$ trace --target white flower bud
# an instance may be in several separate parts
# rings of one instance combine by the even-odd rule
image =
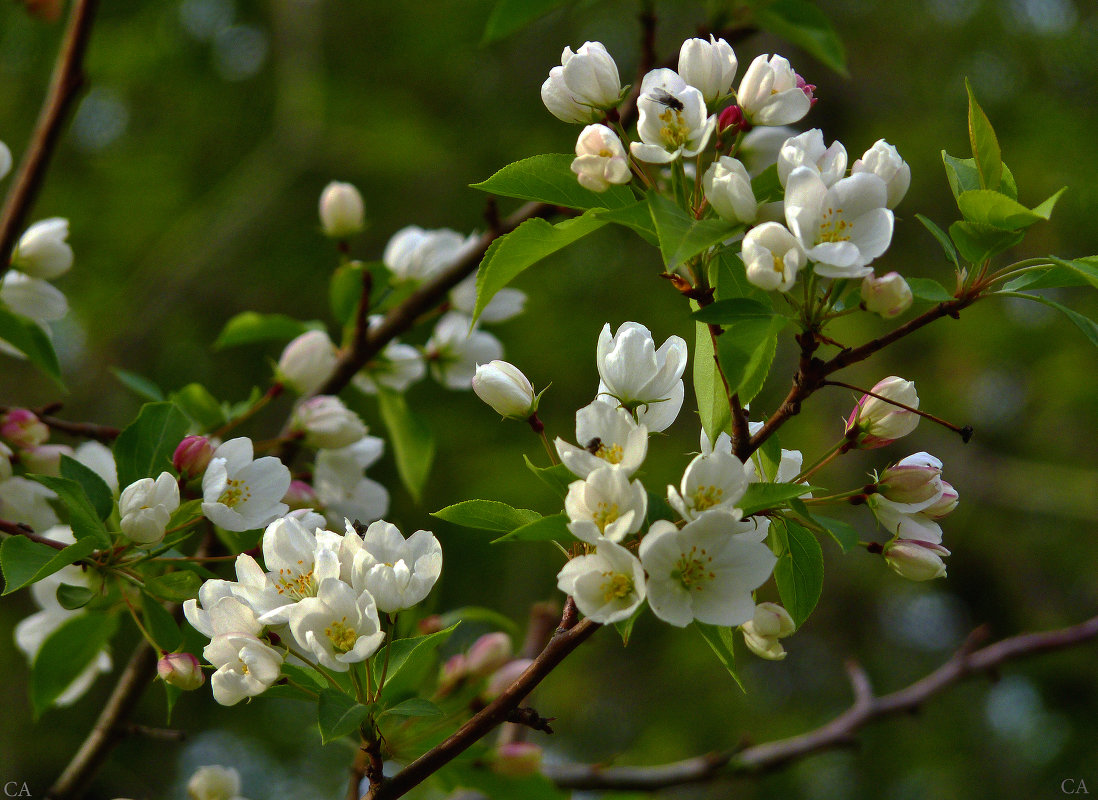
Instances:
[[[947,482],[942,481],[942,493],[936,502],[924,509],[922,513],[933,519],[939,519],[951,513],[956,507],[959,501],[959,495],[955,488]]]
[[[190,653],[184,652],[180,653],[169,653],[160,658],[157,666],[159,677],[167,683],[180,689],[186,691],[194,690],[202,686],[205,680],[201,667],[197,659]]]
[[[60,475],[60,463],[62,455],[73,457],[74,453],[73,449],[68,445],[44,444],[20,452],[20,460],[28,472],[38,474],[56,477]]]
[[[791,616],[785,608],[775,603],[769,602],[758,603],[751,625],[760,635],[769,637],[784,638],[795,632],[796,626]]]
[[[290,342],[283,351],[278,362],[277,373],[279,380],[288,387],[301,394],[309,394],[316,390],[331,374],[336,364],[337,358],[335,346],[325,331],[311,330],[299,336]]]
[[[217,765],[202,766],[192,775],[187,785],[187,793],[189,800],[231,800],[239,795],[240,787],[240,778],[237,770]]]
[[[601,115],[600,111],[611,108],[617,104],[621,91],[620,79],[616,64],[603,45],[598,42],[587,42],[574,52],[567,46],[562,53],[562,65],[552,69],[541,90],[543,101],[550,112],[565,122],[585,123],[594,121]]]
[[[861,296],[867,310],[888,319],[898,316],[910,307],[913,301],[913,293],[905,280],[898,272],[891,272],[879,277],[868,275],[863,279],[861,286]]]
[[[594,192],[605,192],[612,184],[625,184],[631,180],[631,172],[624,148],[619,138],[611,129],[604,125],[596,124],[585,127],[578,138],[575,149],[576,156],[571,165],[571,170],[576,174],[580,185]]]
[[[677,71],[687,83],[701,91],[706,103],[710,104],[729,94],[738,64],[733,48],[723,39],[717,39],[711,34],[708,42],[703,39],[695,38],[685,41],[680,50]]]
[[[929,454],[922,452],[907,457],[884,471],[880,476],[877,483],[882,495],[893,503],[901,504],[900,511],[912,513],[922,511],[931,504],[936,502],[942,494],[944,484],[941,480],[942,462]]]
[[[163,539],[171,514],[179,507],[180,501],[178,484],[170,473],[162,472],[156,479],[144,478],[133,483],[122,491],[119,502],[120,528],[123,534],[133,542],[144,545],[155,543]]]
[[[893,570],[903,577],[915,581],[924,581],[946,576],[946,566],[941,556],[949,556],[950,551],[940,545],[915,540],[899,539],[885,547],[884,554],[886,561]]]
[[[779,222],[766,222],[749,230],[743,240],[741,253],[746,269],[746,276],[749,282],[767,291],[776,290],[786,292],[794,285],[798,271],[806,265],[806,257],[798,239]]]
[[[526,420],[536,412],[537,404],[532,384],[518,368],[506,361],[494,360],[484,365],[477,365],[475,374],[472,380],[472,387],[476,395],[503,417]]]
[[[910,167],[900,156],[895,147],[880,139],[853,164],[851,173],[868,172],[878,175],[887,185],[887,208],[893,208],[902,200],[909,188],[911,179]]]
[[[465,671],[470,674],[482,676],[487,676],[508,662],[513,657],[513,644],[510,636],[502,632],[494,632],[479,637],[474,643],[465,657],[464,662]]]
[[[316,448],[335,449],[348,446],[362,439],[367,433],[367,428],[355,412],[347,408],[339,398],[334,396],[321,395],[309,399],[300,404],[294,412],[292,423],[294,429],[305,433],[305,443],[310,447]]]
[[[710,205],[721,218],[730,222],[752,223],[756,219],[758,206],[751,187],[751,179],[744,165],[738,159],[722,155],[717,161],[713,162],[703,176],[702,183],[705,195]]]
[[[357,188],[349,183],[331,182],[324,189],[319,200],[319,216],[325,234],[331,238],[344,239],[362,231],[365,225],[365,214],[363,198]]]
[[[52,280],[67,272],[73,264],[73,252],[66,240],[69,233],[69,223],[67,219],[59,218],[51,218],[33,224],[21,237],[12,256],[12,266],[33,278]]]
[[[858,429],[856,440],[859,446],[866,449],[881,447],[912,432],[918,424],[919,418],[918,414],[867,394],[861,397],[848,419],[846,431],[849,437],[854,438],[851,432]],[[897,402],[914,409],[918,408],[919,402],[914,383],[896,376],[891,376],[877,383],[871,390],[875,395]]]

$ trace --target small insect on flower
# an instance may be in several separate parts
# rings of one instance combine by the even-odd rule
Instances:
[[[660,88],[655,88],[645,96],[649,99],[666,106],[681,113],[685,107],[682,101],[664,89]]]
[[[600,437],[594,437],[586,444],[584,449],[593,455],[597,455],[599,450],[602,446],[602,441]]]

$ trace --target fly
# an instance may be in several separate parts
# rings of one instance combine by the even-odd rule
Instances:
[[[678,98],[661,88],[655,88],[645,96],[649,99],[666,106],[678,112],[684,111],[684,104]]]
[[[602,445],[601,439],[598,437],[594,437],[586,444],[585,449],[593,455],[597,455],[598,452]]]

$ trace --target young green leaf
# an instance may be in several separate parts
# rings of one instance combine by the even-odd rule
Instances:
[[[745,319],[762,319],[769,320],[776,315],[770,305],[746,298],[732,298],[717,301],[696,311],[691,315],[699,322],[723,325],[731,325]]]
[[[735,669],[734,645],[734,629],[730,627],[725,627],[710,625],[694,619],[693,626],[710,647],[719,660],[742,691],[747,692]]]
[[[100,520],[105,520],[113,510],[113,493],[104,480],[95,472],[83,464],[66,455],[61,455],[60,472],[61,477],[71,480],[80,485]]]
[[[89,538],[82,539],[60,551],[46,545],[21,536],[10,536],[0,546],[0,570],[3,574],[5,585],[2,595],[6,595],[48,576],[88,555],[94,550],[96,545],[93,539]]]
[[[379,677],[387,656],[389,661],[387,676],[383,689],[383,698],[395,698],[411,692],[425,679],[437,660],[437,650],[446,642],[456,629],[459,623],[455,623],[444,630],[424,636],[394,640],[385,645],[373,658],[374,675]],[[386,648],[392,649],[390,653],[386,656]]]
[[[81,586],[62,583],[59,584],[55,593],[55,597],[58,603],[63,609],[70,610],[75,610],[83,607],[89,603],[96,594],[86,586]]]
[[[650,211],[658,235],[661,252],[668,271],[673,270],[693,257],[733,236],[743,226],[718,219],[695,219],[668,198],[653,192],[649,194]]]
[[[822,592],[823,582],[823,563],[822,550],[814,535],[802,526],[790,520],[773,520],[771,525],[783,547],[774,570],[775,579],[783,604],[799,628],[813,611]]]
[[[0,304],[0,337],[25,355],[29,361],[50,378],[58,388],[64,391],[65,387],[61,377],[59,362],[51,341],[41,327],[31,320],[16,314]]]
[[[749,0],[754,12],[755,22],[763,29],[798,46],[841,75],[848,76],[845,58],[845,51],[841,40],[825,14],[821,9],[806,0]]]
[[[742,510],[745,517],[763,510],[777,509],[787,504],[791,500],[813,491],[817,488],[802,484],[780,483],[760,483],[750,483],[745,493],[736,506]]]
[[[179,649],[183,644],[182,634],[178,624],[170,613],[157,601],[146,592],[142,592],[142,616],[145,627],[161,649],[167,652],[173,652]]]
[[[35,658],[30,683],[30,693],[35,718],[40,717],[92,662],[114,634],[117,626],[116,615],[101,613],[81,613],[70,618],[60,625],[43,643]]]
[[[371,708],[358,703],[348,695],[336,689],[325,689],[320,694],[318,705],[318,722],[322,743],[327,744],[357,731],[359,727],[370,716]]]
[[[500,532],[509,532],[542,518],[538,512],[527,509],[518,509],[502,502],[487,500],[469,500],[460,502],[431,513],[431,515],[448,522],[468,528]]]
[[[731,416],[729,399],[719,375],[716,370],[712,337],[707,324],[696,323],[696,338],[692,372],[694,389],[702,426],[711,441],[715,441],[717,436],[730,425]]]
[[[502,542],[521,541],[546,541],[573,542],[574,538],[567,528],[568,517],[565,513],[540,518],[493,540],[493,544]]]
[[[548,467],[539,467],[535,465],[524,455],[523,457],[527,467],[535,476],[549,487],[563,499],[568,493],[568,486],[573,482],[579,479],[568,470],[562,463]]]
[[[158,476],[160,472],[172,469],[172,454],[188,431],[190,423],[187,417],[171,402],[160,402],[143,405],[137,418],[121,432],[115,443],[114,451],[120,487],[126,487],[141,478]]]
[[[198,383],[191,383],[179,390],[170,394],[170,400],[203,430],[213,430],[222,426],[226,421],[225,413],[219,401],[202,385]]]
[[[952,294],[938,282],[931,279],[921,278],[907,278],[906,280],[916,300],[938,303],[954,299]]]
[[[135,373],[118,368],[112,367],[111,372],[119,382],[143,399],[153,402],[161,402],[166,398],[162,389],[149,379]]]
[[[857,548],[860,538],[858,532],[849,524],[840,520],[814,515],[813,520],[826,530],[836,542],[844,554]]]
[[[920,214],[916,214],[916,217],[937,241],[942,248],[948,260],[958,269],[960,269],[959,255],[955,246],[946,233],[936,224],[928,218]]]
[[[1032,210],[996,191],[986,190],[976,190],[963,192],[957,197],[958,207],[969,222],[985,225],[1001,230],[1014,231],[1023,229],[1041,221],[1047,220],[1057,200],[1065,189],[1061,189],[1038,207]]]
[[[643,601],[632,614],[630,617],[619,622],[613,623],[615,628],[622,639],[623,647],[628,646],[636,621],[638,620],[647,606]]]
[[[976,100],[971,84],[966,78],[965,84],[968,95],[968,121],[969,135],[972,152],[980,177],[980,188],[998,192],[1000,188],[1003,168],[1000,147],[990,121]]]
[[[951,225],[949,231],[952,239],[963,257],[972,264],[978,265],[1017,244],[1024,238],[1024,231],[1008,231],[977,223],[959,220]]]
[[[108,547],[110,543],[110,536],[95,508],[92,505],[80,484],[67,478],[42,475],[30,475],[31,478],[55,492],[68,511],[69,522],[76,540],[89,538],[99,547]]]
[[[413,697],[402,701],[382,712],[379,717],[389,716],[408,717],[435,717],[444,715],[443,710],[425,698]]]
[[[433,434],[424,418],[410,409],[403,394],[380,387],[378,393],[381,415],[390,435],[399,474],[404,485],[418,503],[429,475],[435,452],[435,442]]]
[[[593,213],[595,217],[601,220],[621,225],[634,231],[650,245],[657,246],[659,241],[652,216],[648,199],[647,198],[632,205],[621,208],[595,210]]]
[[[635,198],[631,190],[624,185],[613,185],[605,192],[594,192],[581,186],[571,170],[571,163],[575,158],[575,154],[541,154],[507,165],[486,180],[470,186],[491,194],[546,203],[581,210],[600,208],[607,209],[622,208],[635,204]]]
[[[262,314],[251,310],[236,315],[228,321],[212,346],[216,350],[248,344],[271,341],[289,341],[310,330],[325,330],[325,323],[315,320],[306,322],[294,319],[282,314]]]
[[[724,332],[717,340],[717,352],[731,391],[738,394],[741,403],[746,405],[762,388],[776,353],[778,335],[788,322],[787,318],[780,316],[746,318],[726,327]]]
[[[180,602],[197,597],[198,590],[203,582],[200,576],[194,572],[182,569],[178,571],[156,576],[148,580],[145,587],[149,593],[158,598],[169,601]]]

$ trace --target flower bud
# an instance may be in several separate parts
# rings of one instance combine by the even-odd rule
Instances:
[[[21,237],[12,256],[12,266],[33,278],[52,280],[62,275],[71,268],[73,261],[73,252],[66,240],[69,233],[69,223],[67,219],[59,218],[50,218],[33,224]]]
[[[863,279],[861,286],[861,297],[867,310],[888,319],[898,316],[908,309],[913,301],[913,294],[905,279],[898,273],[894,271],[879,277],[868,275]]]
[[[240,794],[240,778],[237,770],[217,765],[202,766],[193,773],[187,785],[187,795],[189,800],[235,800]]]
[[[25,450],[36,447],[46,442],[49,437],[49,428],[30,411],[25,409],[13,409],[0,418],[0,435],[18,449]]]
[[[900,156],[895,147],[880,139],[854,163],[851,170],[852,174],[860,172],[867,172],[875,174],[885,182],[887,189],[886,207],[892,209],[904,198],[910,185],[911,177],[910,167]]]
[[[444,662],[441,668],[438,681],[438,696],[444,696],[449,693],[468,677],[465,655],[460,653],[450,657]]]
[[[571,169],[576,175],[581,186],[595,192],[604,192],[613,184],[627,184],[631,179],[632,175],[625,150],[617,134],[605,125],[598,124],[585,127],[579,136],[575,148],[576,156],[571,165]]]
[[[335,368],[337,358],[335,347],[325,331],[311,330],[299,336],[290,342],[282,352],[277,368],[278,379],[288,387],[301,394],[310,394],[322,385]]]
[[[27,471],[32,473],[56,477],[60,475],[60,463],[62,455],[73,456],[73,449],[67,445],[45,444],[21,451],[20,459]]]
[[[173,465],[183,479],[192,479],[204,473],[212,457],[214,450],[212,443],[205,436],[195,435],[187,435],[178,445],[173,455]]]
[[[862,396],[847,421],[847,436],[857,442],[857,446],[868,449],[881,447],[912,432],[918,424],[919,418],[917,414],[867,394]],[[875,394],[917,409],[920,402],[913,382],[895,376],[891,376],[877,383],[871,391]]]
[[[878,479],[877,484],[881,494],[889,500],[901,505],[901,511],[921,511],[930,502],[936,501],[944,488],[941,480],[942,462],[929,454],[922,452],[907,457],[884,471]],[[919,508],[903,508],[903,506],[915,506]]]
[[[478,676],[486,677],[509,661],[513,654],[513,646],[511,638],[506,633],[494,632],[479,637],[474,643],[466,655],[466,666],[469,673]]]
[[[364,200],[357,188],[350,183],[332,182],[324,188],[319,201],[319,215],[325,235],[335,239],[344,239],[362,231],[365,226]]]
[[[309,509],[315,508],[319,503],[318,496],[311,485],[301,480],[292,480],[286,494],[281,500],[292,510]]]
[[[959,501],[959,494],[952,485],[947,482],[941,481],[942,493],[936,502],[924,509],[922,513],[933,519],[939,519],[951,513],[956,507]]]
[[[171,473],[163,472],[155,479],[143,478],[126,487],[122,492],[119,501],[120,529],[125,536],[137,544],[145,545],[157,542],[163,538],[172,513],[180,506],[179,486]]]
[[[703,176],[702,183],[705,195],[710,205],[721,218],[730,222],[752,223],[756,220],[758,205],[751,188],[751,179],[742,163],[736,159],[722,155],[718,160],[712,163]]]
[[[526,670],[533,663],[532,659],[524,658],[510,661],[493,673],[489,679],[488,684],[482,694],[482,698],[489,701],[495,699],[510,687]]]
[[[420,635],[429,635],[440,631],[444,629],[443,618],[437,614],[432,614],[420,620],[416,626]]]
[[[490,763],[492,771],[497,774],[512,777],[523,777],[536,774],[540,771],[542,759],[542,747],[530,742],[513,742],[497,746],[492,756]]]
[[[751,127],[747,124],[743,114],[743,110],[737,105],[731,105],[722,110],[718,116],[717,125],[718,132],[722,134],[730,129],[732,133],[737,133],[741,130],[746,130]]]
[[[701,92],[706,103],[710,104],[729,94],[738,64],[733,48],[723,39],[716,39],[711,33],[709,42],[699,38],[686,40],[680,50],[677,72],[686,82]]]
[[[161,657],[157,666],[159,677],[169,684],[185,691],[194,690],[203,685],[205,679],[200,665],[197,659],[190,653],[183,652],[181,653],[168,653]]]
[[[903,577],[915,581],[923,581],[946,576],[946,565],[940,556],[948,556],[951,552],[940,545],[916,540],[898,539],[884,547],[884,556],[886,561],[893,570]]]
[[[759,657],[769,660],[780,660],[785,658],[786,652],[778,640],[792,634],[796,628],[794,621],[787,611],[780,605],[765,601],[756,606],[753,618],[741,626],[746,645]]]
[[[517,367],[505,361],[495,360],[485,365],[477,365],[475,374],[472,380],[472,387],[477,396],[505,418],[528,419],[537,411],[537,400],[531,383]]]
[[[355,412],[347,408],[337,396],[321,395],[309,399],[301,403],[294,412],[292,420],[293,429],[304,432],[306,444],[310,447],[328,449],[336,449],[348,446],[362,439],[367,433],[367,428]]]

